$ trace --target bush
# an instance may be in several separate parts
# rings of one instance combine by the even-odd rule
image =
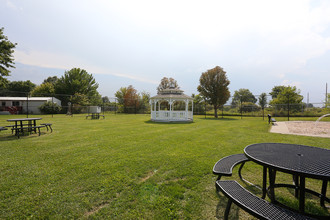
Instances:
[[[61,109],[61,105],[60,107],[58,104],[50,102],[46,102],[40,106],[39,109],[42,112],[40,113],[47,114],[56,114],[60,113]]]

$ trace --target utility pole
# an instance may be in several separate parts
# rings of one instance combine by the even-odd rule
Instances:
[[[307,94],[307,103],[306,110],[308,110],[309,106],[309,91]]]
[[[288,111],[288,117],[287,115],[288,118],[288,122],[290,119],[290,96],[288,93],[288,101],[287,105]]]
[[[307,105],[309,105],[309,91],[307,94]]]
[[[325,107],[327,107],[328,103],[328,99],[327,88],[328,84],[326,82],[326,90],[325,103]]]

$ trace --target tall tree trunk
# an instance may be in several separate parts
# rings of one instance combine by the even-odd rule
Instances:
[[[214,107],[214,114],[215,118],[218,118],[217,110],[218,108],[215,104]]]

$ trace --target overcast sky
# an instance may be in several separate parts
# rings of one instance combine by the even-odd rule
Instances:
[[[5,28],[4,32],[10,41],[17,43],[14,55],[16,68],[12,69],[10,81],[30,80],[38,85],[49,76],[62,76],[66,70],[76,67],[82,68],[93,75],[99,84],[99,91],[102,96],[114,97],[114,93],[121,87],[132,85],[140,92],[145,91],[155,96],[157,87],[163,77],[172,77],[177,80],[180,87],[187,95],[196,94],[201,73],[220,65],[227,73],[227,77],[231,82],[229,86],[231,93],[241,88],[248,88],[255,96],[263,92],[269,93],[275,85],[287,85],[298,86],[307,103],[307,96],[309,92],[309,102],[323,102],[325,98],[326,82],[330,83],[330,0],[233,0],[229,1],[215,0],[168,0],[164,1],[150,0],[120,0],[116,1],[106,0],[0,0],[0,26]]]

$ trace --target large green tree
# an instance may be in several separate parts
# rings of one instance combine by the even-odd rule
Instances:
[[[129,87],[128,85],[124,98],[124,109],[125,113],[131,113],[136,112],[136,111],[139,107],[139,96],[137,91],[131,84]]]
[[[53,84],[49,82],[45,82],[40,85],[34,88],[31,92],[31,96],[38,97],[50,97],[55,95],[55,89]]]
[[[55,85],[58,80],[58,78],[59,77],[55,76],[50,77],[52,76],[49,77],[43,81],[43,85],[45,83],[50,83],[54,85]]]
[[[259,104],[263,112],[263,120],[264,118],[264,110],[267,104],[267,94],[265,93],[261,93],[261,94],[258,99],[259,100]]]
[[[3,34],[4,28],[0,28],[0,88],[1,86],[3,88],[8,82],[9,81],[5,79],[4,76],[9,76],[10,71],[9,68],[15,68],[14,65],[14,57],[13,59],[14,48],[15,48],[17,44],[15,43],[10,42],[8,39],[8,37]]]
[[[294,86],[284,86],[282,90],[277,94],[277,97],[272,99],[269,104],[273,106],[279,106],[281,110],[282,109],[288,110],[286,109],[290,108],[292,110],[299,110],[301,106],[297,104],[302,104],[303,97],[304,96],[300,95],[300,90],[299,90]]]
[[[134,113],[139,110],[140,110],[141,106],[141,100],[143,103],[143,101],[135,88],[131,85],[127,86],[129,87],[121,87],[115,94],[118,103],[121,109],[120,111],[127,113]],[[142,94],[144,95],[143,99],[148,99],[150,95],[146,94]]]
[[[23,97],[29,95],[32,90],[37,86],[29,80],[25,81],[13,81],[9,82],[7,86],[7,90],[6,95],[10,96],[14,96]]]
[[[267,94],[265,93],[261,93],[261,94],[258,99],[259,100],[259,104],[262,109],[264,109],[267,103]]]
[[[272,99],[273,99],[277,98],[278,94],[280,94],[284,89],[285,88],[287,87],[282,85],[280,86],[275,86],[273,87],[271,92],[269,93],[272,97]]]
[[[237,91],[235,91],[233,97],[231,105],[235,107],[236,106],[240,103],[247,102],[256,103],[257,99],[255,97],[250,91],[251,90],[247,89],[242,88]]]
[[[172,78],[163,77],[163,78],[160,83],[158,87],[157,88],[157,92],[159,93],[165,89],[172,88],[179,88],[178,84],[176,80]]]
[[[217,109],[221,106],[225,104],[228,100],[230,96],[230,92],[228,87],[230,83],[231,82],[227,79],[226,72],[221,67],[217,66],[216,67],[207,71],[203,73],[202,74],[200,78],[200,84],[197,89],[203,97],[205,97],[212,106],[213,104],[214,111],[214,115],[217,119],[218,118]]]
[[[127,87],[121,87],[115,94],[116,99],[118,103],[119,104],[123,105],[124,103],[124,99],[127,89]]]
[[[62,104],[66,106],[69,101],[71,96],[77,94],[82,94],[88,98],[88,103],[94,105],[100,104],[102,102],[101,95],[97,92],[98,84],[95,80],[93,76],[83,69],[77,68],[73,68],[72,70],[66,71],[64,75],[57,80],[55,84],[55,93],[57,94],[58,98],[62,100]]]

